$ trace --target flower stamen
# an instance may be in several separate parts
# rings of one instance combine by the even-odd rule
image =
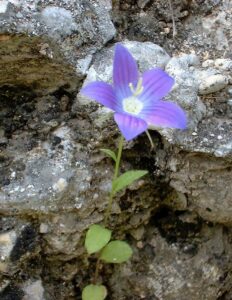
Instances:
[[[133,96],[136,97],[140,95],[143,91],[144,87],[142,85],[142,79],[141,77],[138,81],[137,85],[135,88],[132,83],[129,83],[129,86]]]
[[[128,113],[134,115],[138,115],[141,111],[143,108],[143,104],[138,98],[133,95],[127,98],[123,99],[123,103],[122,101],[123,106],[123,110]]]

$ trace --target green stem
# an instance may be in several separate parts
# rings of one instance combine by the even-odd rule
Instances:
[[[117,155],[115,166],[114,174],[112,182],[111,192],[110,193],[108,205],[106,212],[104,222],[105,227],[107,224],[108,219],[111,212],[113,200],[113,198],[115,194],[113,190],[113,184],[114,180],[118,177],[119,171],[119,169],[121,158],[123,146],[123,142],[124,140],[123,136],[121,136],[119,142],[118,150]]]

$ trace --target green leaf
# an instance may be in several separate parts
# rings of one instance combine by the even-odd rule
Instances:
[[[95,224],[90,226],[87,232],[85,240],[85,246],[89,255],[90,254],[97,252],[103,248],[109,241],[111,237],[111,231],[100,225]]]
[[[108,263],[121,263],[127,261],[131,257],[133,252],[130,246],[125,242],[116,240],[117,241],[112,241],[104,247],[100,255],[100,259]]]
[[[126,172],[114,180],[113,185],[113,189],[114,193],[115,193],[121,190],[126,187],[132,183],[136,180],[142,177],[148,173],[148,171],[144,170],[132,170]]]
[[[116,155],[112,150],[108,149],[99,149],[108,156],[111,157],[116,163],[117,157],[116,159]]]
[[[82,300],[103,300],[105,299],[107,295],[107,291],[105,286],[101,285],[96,285],[90,284],[85,287],[82,292]]]

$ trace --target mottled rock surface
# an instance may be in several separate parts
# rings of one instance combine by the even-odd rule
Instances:
[[[232,147],[231,132],[232,128],[231,25],[231,1],[171,1],[172,9],[166,1],[149,1],[69,0],[55,1],[5,0],[0,2],[0,241],[0,300],[64,300],[81,299],[81,290],[93,277],[96,260],[92,258],[88,262],[83,243],[84,235],[90,224],[102,222],[110,190],[114,164],[100,152],[100,148],[117,148],[119,133],[113,120],[111,111],[80,95],[79,90],[82,85],[95,80],[112,81],[112,61],[115,42],[121,42],[129,49],[137,61],[141,72],[154,67],[164,68],[175,80],[175,85],[167,98],[183,107],[188,116],[188,128],[184,132],[168,129],[154,128],[150,131],[155,147],[153,152],[145,134],[124,145],[122,172],[131,169],[148,169],[149,175],[119,194],[114,204],[110,224],[116,238],[127,240],[134,248],[134,255],[128,263],[121,266],[104,265],[100,269],[100,280],[107,286],[109,294],[108,299],[132,300],[228,300],[232,299],[231,275],[232,271]]]

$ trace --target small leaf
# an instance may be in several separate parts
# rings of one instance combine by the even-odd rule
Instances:
[[[90,284],[85,287],[82,292],[82,300],[103,300],[105,299],[107,295],[107,291],[105,286],[101,285],[96,285]]]
[[[116,155],[112,150],[108,149],[99,149],[108,156],[111,157],[116,163],[117,157],[116,159]]]
[[[108,244],[105,246],[100,255],[100,259],[108,263],[121,263],[127,261],[131,257],[133,252],[130,246],[125,242],[116,240],[117,241],[112,241]]]
[[[144,170],[132,170],[126,172],[114,180],[113,185],[113,189],[114,193],[115,193],[126,187],[132,183],[136,180],[142,177],[148,173],[148,171]]]
[[[97,252],[103,248],[109,241],[111,237],[111,231],[100,225],[94,224],[95,225],[91,225],[87,232],[85,240],[85,246],[89,255],[90,254]]]

